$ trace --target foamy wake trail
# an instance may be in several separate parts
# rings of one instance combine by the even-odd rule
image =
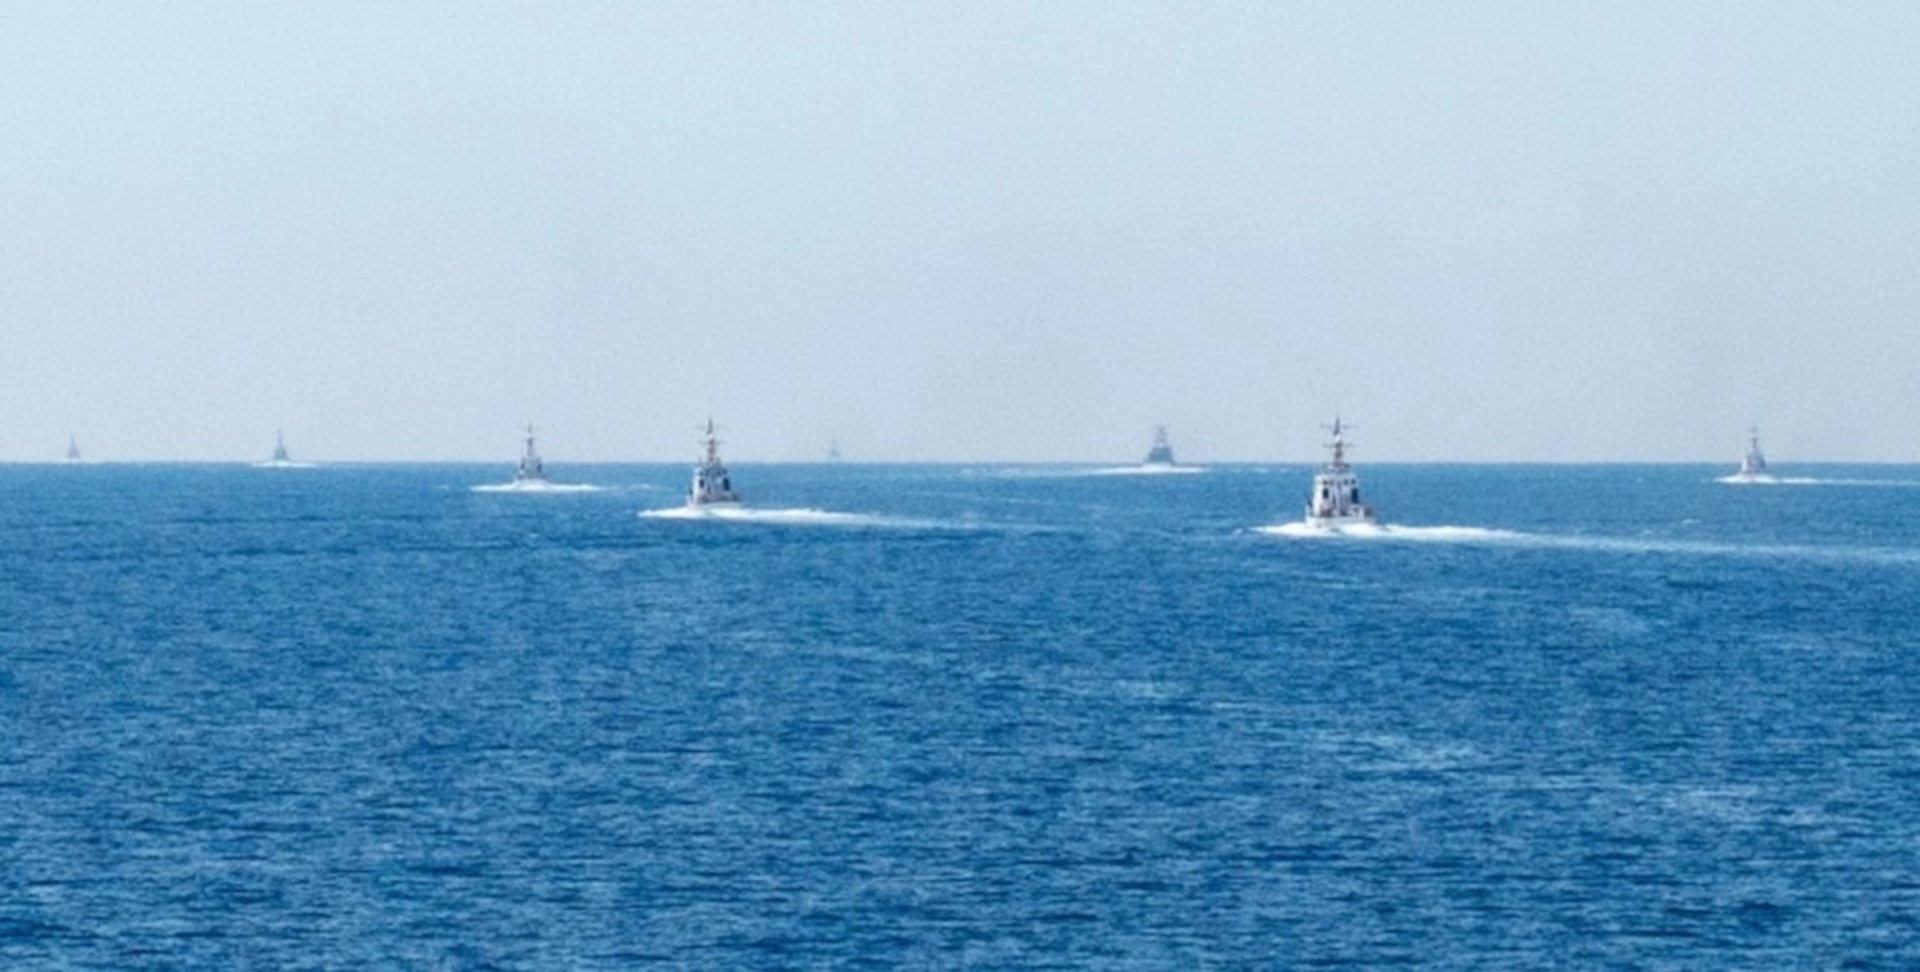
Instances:
[[[1630,554],[1657,554],[1691,556],[1815,560],[1899,565],[1920,564],[1920,551],[1882,548],[1766,543],[1748,543],[1651,537],[1560,535],[1457,526],[1419,527],[1375,524],[1323,528],[1295,522],[1254,528],[1257,533],[1299,539],[1473,543],[1498,544],[1537,549],[1573,550]]]
[[[1521,541],[1528,545],[1546,548],[1584,550],[1637,554],[1656,554],[1769,559],[1784,559],[1858,563],[1895,564],[1920,564],[1920,551],[1870,547],[1780,543],[1745,543],[1704,540],[1587,536],[1520,535]]]
[[[935,522],[887,516],[830,511],[812,508],[781,508],[771,509],[731,506],[713,506],[701,507],[680,506],[642,511],[637,515],[649,519],[741,523],[789,526],[807,526],[853,528],[931,529],[944,526]]]
[[[1178,465],[1176,466],[1133,466],[1104,468],[1088,471],[1084,475],[1105,476],[1154,476],[1198,474],[1206,472],[1206,467],[1196,466]]]
[[[1770,477],[1762,479],[1741,478],[1736,475],[1717,478],[1714,482],[1731,485],[1752,486],[1822,486],[1855,487],[1913,488],[1920,487],[1920,481],[1908,480],[1886,480],[1843,478],[1792,477]]]
[[[1411,526],[1391,524],[1356,524],[1333,527],[1320,527],[1299,521],[1258,527],[1255,531],[1267,535],[1301,539],[1347,539],[1471,543],[1509,542],[1523,539],[1527,536],[1513,531],[1463,526]]]
[[[1014,467],[991,467],[969,468],[961,471],[962,477],[1013,480],[1052,479],[1074,478],[1089,475],[1089,471],[1083,468],[1050,466],[1040,467],[1012,466]]]
[[[533,486],[517,483],[476,485],[470,488],[472,492],[530,494],[572,494],[596,492],[602,491],[602,487],[585,484],[557,484],[549,483]]]

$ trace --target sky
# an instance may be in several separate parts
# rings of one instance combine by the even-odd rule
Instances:
[[[281,429],[296,459],[511,461],[531,421],[551,462],[691,460],[699,423],[715,418],[734,462],[821,460],[833,442],[850,461],[1099,461],[1137,460],[1162,422],[1183,460],[1313,461],[1335,413],[1354,426],[1355,462],[1736,462],[1754,424],[1774,461],[1920,461],[1920,5],[1905,3],[954,2],[43,2],[0,4],[0,460],[57,460],[72,434],[91,459],[262,459]]]

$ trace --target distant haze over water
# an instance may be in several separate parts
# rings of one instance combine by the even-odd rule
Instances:
[[[715,416],[737,461],[824,460],[833,441],[854,461],[1125,461],[1142,456],[1159,422],[1190,461],[1311,461],[1335,412],[1355,423],[1356,461],[1736,461],[1756,422],[1778,462],[1920,459],[1920,277],[1910,270],[1920,239],[1918,6],[1896,4],[1711,6],[974,3],[955,5],[158,5],[25,2],[0,15],[0,460],[58,460],[71,432],[90,459],[264,459],[280,427],[295,457],[328,460],[510,460],[524,422],[541,426],[553,461],[690,460],[696,424]]]

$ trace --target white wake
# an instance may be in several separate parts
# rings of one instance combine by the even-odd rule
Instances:
[[[1102,468],[1088,471],[1085,475],[1106,476],[1154,476],[1199,474],[1207,471],[1206,467],[1187,465],[1139,465],[1131,466]]]
[[[1816,486],[1914,488],[1920,487],[1920,481],[1908,480],[1887,480],[1844,478],[1782,477],[1769,475],[1762,477],[1743,477],[1735,474],[1717,478],[1713,482],[1730,485],[1753,486]]]
[[[547,482],[537,483],[514,482],[514,483],[479,485],[470,488],[472,492],[529,494],[572,494],[598,492],[603,491],[602,487],[586,484],[560,484]]]
[[[1684,539],[1680,538],[1531,533],[1499,529],[1456,526],[1425,527],[1373,524],[1320,527],[1298,521],[1253,528],[1255,533],[1292,539],[1467,543],[1491,544],[1538,549],[1573,550],[1627,554],[1661,554],[1686,556],[1808,560],[1899,565],[1920,564],[1920,550],[1803,544]]]
[[[814,508],[760,508],[730,505],[682,506],[644,510],[638,514],[641,518],[679,521],[718,522],[796,526],[910,529],[928,529],[943,526],[936,522],[888,516],[831,511]]]
[[[1416,526],[1371,523],[1319,526],[1300,521],[1254,527],[1256,533],[1298,539],[1347,539],[1466,543],[1507,542],[1523,539],[1526,535],[1506,530],[1461,526]]]

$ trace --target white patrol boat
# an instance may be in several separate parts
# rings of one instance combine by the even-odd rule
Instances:
[[[1374,508],[1362,503],[1356,477],[1345,458],[1346,444],[1341,421],[1337,417],[1330,427],[1332,440],[1328,445],[1332,452],[1331,459],[1316,472],[1305,514],[1305,522],[1310,526],[1330,529],[1375,523]]]
[[[704,453],[700,462],[693,471],[687,504],[691,508],[699,508],[722,504],[739,504],[740,496],[731,486],[730,475],[717,452],[718,440],[714,423],[710,417],[705,426],[703,439]]]

